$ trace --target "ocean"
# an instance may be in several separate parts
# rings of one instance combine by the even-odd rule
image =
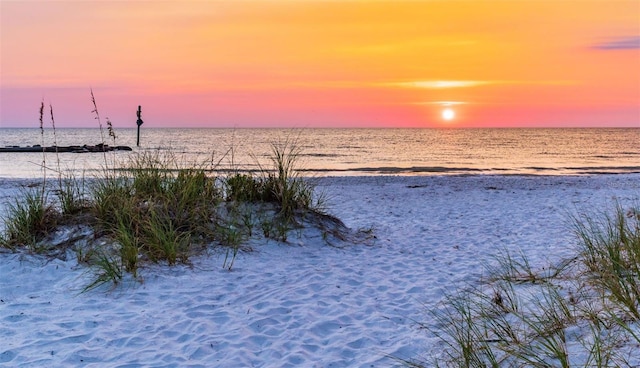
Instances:
[[[125,145],[133,148],[132,152],[121,151],[102,153],[0,153],[0,178],[37,178],[43,175],[43,161],[49,174],[59,168],[72,171],[77,175],[92,176],[100,174],[105,165],[112,168],[125,165],[129,157],[144,151],[172,155],[183,165],[203,165],[215,171],[228,169],[253,170],[269,167],[273,144],[289,143],[299,149],[298,166],[304,175],[319,176],[398,175],[575,175],[640,172],[640,128],[591,129],[296,129],[172,129],[143,127],[141,131],[141,146],[136,148],[136,129],[116,129],[115,143],[104,130],[101,135],[100,129],[57,129],[54,136],[52,129],[45,129],[44,134],[38,129],[0,128],[0,147],[38,145],[52,146],[93,145],[103,142],[110,145]]]

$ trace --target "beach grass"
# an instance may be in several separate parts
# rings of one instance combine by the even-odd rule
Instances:
[[[6,248],[13,249],[24,247],[33,251],[39,251],[39,244],[48,234],[54,230],[57,225],[60,216],[53,206],[48,200],[47,194],[38,188],[30,188],[22,191],[21,196],[15,199],[13,203],[9,203],[6,217],[3,219],[5,224],[5,231],[2,237],[1,245]]]
[[[70,174],[60,175],[60,176],[58,189],[54,192],[58,200],[58,201],[62,215],[69,216],[73,216],[86,211],[89,209],[89,204],[86,199],[86,181],[84,177],[76,178]]]
[[[221,171],[220,162],[198,163],[186,162],[169,150],[144,150],[132,153],[124,163],[109,159],[104,151],[104,166],[101,176],[87,180],[67,174],[60,168],[60,160],[56,151],[58,181],[54,189],[47,179],[46,154],[43,149],[43,180],[41,185],[20,195],[9,208],[0,246],[14,251],[24,249],[46,253],[48,238],[60,227],[82,224],[92,227],[94,241],[84,249],[74,249],[79,261],[96,269],[96,276],[87,289],[91,289],[106,283],[118,284],[125,272],[137,277],[139,268],[144,262],[163,263],[170,265],[189,262],[190,257],[216,245],[227,248],[223,267],[231,269],[243,243],[261,233],[266,238],[287,242],[290,231],[300,227],[307,213],[316,213],[325,215],[322,198],[310,181],[299,175],[297,167],[300,150],[295,140],[286,139],[272,145],[271,167],[260,167],[260,171],[242,171],[231,162],[231,169]],[[92,112],[98,123],[103,147],[106,138],[93,91],[91,91]],[[44,140],[44,102],[40,107],[40,135]],[[111,121],[106,118],[108,135],[115,142],[116,137]],[[53,109],[50,105],[51,124],[56,138]],[[253,231],[256,226],[262,226],[262,233]]]
[[[595,289],[602,292],[602,297],[621,307],[633,320],[640,320],[640,211],[633,209],[626,212],[618,205],[612,216],[606,215],[599,218],[591,216],[584,216],[580,219],[575,220],[575,231],[580,240],[580,260],[586,271],[591,277],[586,278],[589,284]]]
[[[300,152],[299,146],[288,140],[282,142],[272,144],[272,154],[271,158],[274,171],[265,171],[267,174],[263,192],[266,194],[272,194],[275,198],[268,198],[276,201],[280,207],[280,214],[286,218],[291,219],[295,211],[299,209],[305,209],[312,206],[312,188],[307,181],[303,180],[298,174],[296,164],[299,158]]]
[[[640,282],[640,215],[637,209],[626,211],[618,206],[613,210],[614,216],[606,214],[573,217],[573,226],[578,245],[576,256],[554,265],[534,268],[524,254],[514,255],[505,250],[487,270],[488,277],[477,284],[448,296],[440,309],[432,313],[436,325],[425,326],[442,341],[444,352],[433,362],[404,362],[409,366],[474,367],[615,367],[629,366],[629,358],[634,349],[630,342],[640,343],[637,327],[639,323]]]
[[[95,275],[93,279],[82,291],[85,292],[96,288],[105,284],[118,285],[121,281],[123,277],[123,271],[118,259],[108,252],[96,251],[98,252],[93,253],[91,258],[88,260],[91,266],[95,271]]]
[[[124,271],[136,276],[141,263],[145,261],[169,264],[188,263],[191,256],[199,253],[211,243],[228,248],[224,267],[231,268],[243,242],[260,233],[254,231],[254,227],[270,228],[262,233],[265,237],[284,242],[288,240],[288,233],[300,225],[298,218],[308,211],[316,211],[312,205],[313,186],[293,173],[292,161],[286,158],[286,153],[278,151],[278,160],[287,160],[287,168],[278,167],[255,174],[236,173],[223,177],[210,176],[212,169],[202,165],[184,165],[172,154],[162,154],[154,151],[133,154],[126,165],[117,170],[106,168],[102,176],[85,185],[85,179],[64,178],[62,187],[55,190],[57,203],[49,203],[46,191],[36,189],[23,193],[9,209],[2,246],[13,250],[23,247],[35,249],[59,226],[64,226],[84,221],[92,226],[96,237],[109,239],[108,245],[99,250],[94,250],[94,257],[85,257],[99,271],[96,286],[104,282],[117,282]]]

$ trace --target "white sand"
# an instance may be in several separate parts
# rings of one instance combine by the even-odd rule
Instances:
[[[149,266],[142,270],[143,284],[129,283],[110,292],[102,290],[78,293],[87,281],[87,272],[74,259],[49,261],[20,254],[0,254],[0,366],[66,367],[71,366],[122,367],[152,366],[197,367],[386,367],[396,363],[386,355],[408,358],[433,356],[439,349],[438,341],[414,321],[430,323],[428,310],[435,308],[445,293],[475,281],[490,258],[502,249],[521,250],[537,265],[569,255],[576,242],[570,231],[569,214],[611,208],[617,199],[624,206],[640,203],[640,174],[585,177],[361,177],[320,179],[320,187],[330,195],[330,211],[352,228],[373,228],[377,238],[373,245],[355,244],[342,249],[325,245],[319,237],[290,238],[291,246],[262,241],[252,244],[256,251],[239,255],[232,272],[222,269],[223,255],[215,254],[194,260],[194,267]],[[0,180],[0,202],[15,194],[16,181]]]

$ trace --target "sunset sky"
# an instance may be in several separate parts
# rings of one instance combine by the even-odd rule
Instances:
[[[640,127],[640,0],[368,1],[271,0],[247,1],[0,1],[0,127],[37,127],[40,102],[53,106],[58,127],[95,127],[90,94],[92,88],[102,118],[109,117],[116,127],[135,127],[137,105],[141,105],[145,127],[595,127]]]

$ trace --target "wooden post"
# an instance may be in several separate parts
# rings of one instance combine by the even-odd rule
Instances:
[[[139,104],[137,112],[137,128],[138,126],[137,133],[137,145],[139,148],[140,144],[140,127],[143,123],[142,119],[141,118],[141,107]]]

